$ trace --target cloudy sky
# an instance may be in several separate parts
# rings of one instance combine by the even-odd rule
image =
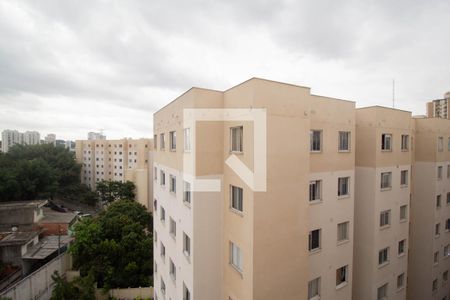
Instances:
[[[88,131],[104,130],[108,138],[152,137],[152,113],[192,86],[224,90],[251,77],[262,77],[311,87],[313,93],[356,101],[358,107],[370,105],[392,106],[392,79],[396,81],[396,107],[418,114],[425,113],[425,100],[441,98],[450,87],[450,1],[381,0],[375,1],[276,0],[178,1],[164,0],[120,1],[38,0],[0,0],[0,129],[37,130],[43,135],[55,132],[60,139],[85,138]]]

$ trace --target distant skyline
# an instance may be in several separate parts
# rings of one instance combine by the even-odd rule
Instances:
[[[440,98],[450,89],[450,77],[448,72],[450,41],[448,18],[450,7],[449,1],[328,1],[240,1],[212,2],[199,0],[189,1],[135,1],[119,2],[100,0],[89,1],[89,6],[74,0],[0,1],[0,129],[37,130],[44,136],[51,133],[64,140],[86,139],[89,131],[103,130],[108,139],[152,137],[152,114],[193,86],[222,90],[253,77],[258,77],[311,87],[311,93],[355,101],[358,107],[373,105],[392,106],[392,80],[395,79],[396,108],[411,111],[415,114],[425,114],[425,102]]]

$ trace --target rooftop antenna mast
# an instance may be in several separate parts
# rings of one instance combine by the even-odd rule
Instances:
[[[393,79],[392,84],[392,105],[394,109],[395,107],[395,79]]]

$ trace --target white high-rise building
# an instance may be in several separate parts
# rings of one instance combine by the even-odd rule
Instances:
[[[23,133],[23,144],[28,145],[35,145],[40,143],[40,136],[39,132],[35,131],[25,131],[27,132]]]
[[[106,140],[106,136],[101,133],[103,132],[89,132],[88,135],[88,140]]]
[[[16,144],[22,144],[23,142],[23,134],[16,130],[11,130],[7,129],[9,130],[4,130],[2,133],[2,152],[8,152],[10,147]]]
[[[51,133],[49,135],[48,133],[46,137],[45,138],[45,143],[47,144],[51,144],[56,145],[56,135]]]

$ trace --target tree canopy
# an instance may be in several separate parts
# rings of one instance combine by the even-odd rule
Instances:
[[[73,282],[68,282],[64,277],[63,279],[56,270],[51,276],[55,284],[52,293],[51,300],[71,300],[75,299],[82,300],[95,300],[95,295],[94,280],[92,276],[78,277]]]
[[[100,202],[105,205],[118,200],[135,200],[135,186],[133,182],[129,181],[124,182],[116,181],[107,181],[103,180],[98,182],[96,186],[96,191]]]
[[[76,162],[74,153],[62,146],[55,146],[51,144],[45,144],[41,145],[15,145],[6,153],[0,153],[0,201],[30,200],[59,197],[64,198],[73,198],[87,202],[95,202],[95,193],[90,193],[86,186],[80,184],[80,174],[81,166]]]
[[[140,204],[134,201],[124,200],[118,200],[111,203],[101,214],[94,218],[85,218],[75,226],[75,240],[70,249],[74,259],[74,267],[79,269],[81,275],[92,274],[100,287],[109,288],[120,288],[148,286],[152,283],[153,265],[152,220],[152,215]]]

